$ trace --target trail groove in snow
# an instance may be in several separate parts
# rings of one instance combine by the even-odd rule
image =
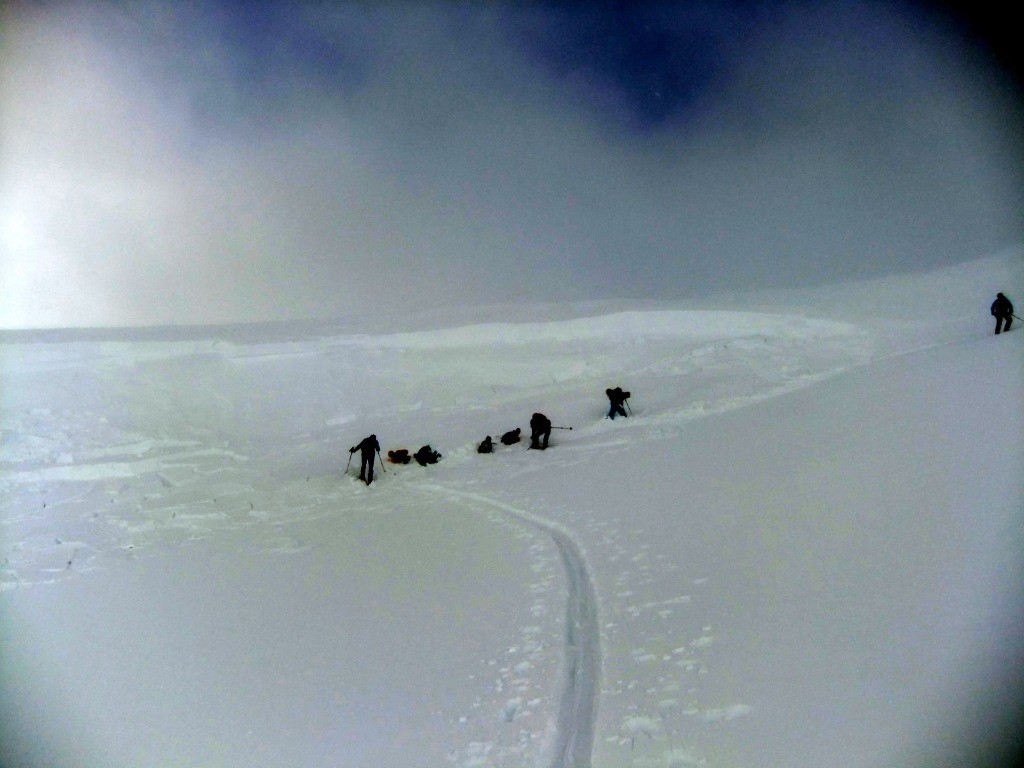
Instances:
[[[556,730],[549,750],[550,758],[548,764],[549,768],[588,768],[591,764],[601,668],[600,639],[596,595],[587,565],[581,550],[569,531],[553,522],[482,495],[439,486],[423,486],[433,491],[460,500],[490,506],[511,517],[527,523],[547,533],[553,541],[559,553],[566,575],[568,593],[565,626],[565,647],[561,685],[556,720]]]

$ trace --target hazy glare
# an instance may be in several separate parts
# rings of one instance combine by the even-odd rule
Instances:
[[[499,5],[399,4],[375,12],[370,5],[282,7],[239,30],[232,15],[215,5],[140,4],[127,11],[111,5],[56,3],[43,10],[5,5],[0,30],[0,327],[122,325],[282,319],[512,301],[691,296],[724,289],[800,285],[935,266],[982,256],[1021,240],[1020,120],[1014,93],[952,29],[890,4],[779,5],[719,51],[713,70],[678,106],[654,117],[635,110],[642,82],[554,64],[531,44],[565,23],[539,4],[523,12]]]

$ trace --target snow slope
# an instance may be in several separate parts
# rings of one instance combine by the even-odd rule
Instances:
[[[992,336],[986,308],[997,290],[1013,292],[1024,276],[1020,249],[939,272],[790,293],[733,296],[688,306],[634,302],[587,307],[497,309],[468,323],[418,318],[374,334],[369,328],[213,329],[53,335],[8,334],[0,347],[0,529],[1,765],[8,766],[216,765],[221,766],[841,766],[978,764],[1020,708],[1021,595],[1024,335]],[[369,488],[343,473],[349,447],[373,431],[386,449],[431,444],[445,455],[436,467],[392,466]],[[559,425],[546,452],[501,446],[489,457],[475,453],[476,441],[526,423],[538,409]],[[630,388],[633,419],[608,421],[605,386]]]

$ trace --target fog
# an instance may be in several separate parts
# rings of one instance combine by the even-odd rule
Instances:
[[[897,4],[685,4],[637,10],[624,26],[604,12],[538,4],[527,7],[412,3],[378,10],[370,6],[269,5],[259,15],[224,5],[54,3],[4,6],[0,64],[0,328],[209,323],[361,315],[521,301],[689,297],[762,286],[804,286],[967,261],[1021,241],[1020,106],[1014,87],[950,21]]]

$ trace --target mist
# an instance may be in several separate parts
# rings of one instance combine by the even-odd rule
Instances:
[[[1019,93],[951,23],[901,5],[862,3],[735,5],[645,6],[618,41],[574,18],[566,6],[411,4],[380,10],[368,6],[272,5],[257,14],[219,6],[60,4],[4,6],[0,55],[0,327],[71,327],[239,322],[362,315],[498,303],[626,298],[677,299],[763,286],[796,287],[919,270],[974,259],[1023,240]]]

